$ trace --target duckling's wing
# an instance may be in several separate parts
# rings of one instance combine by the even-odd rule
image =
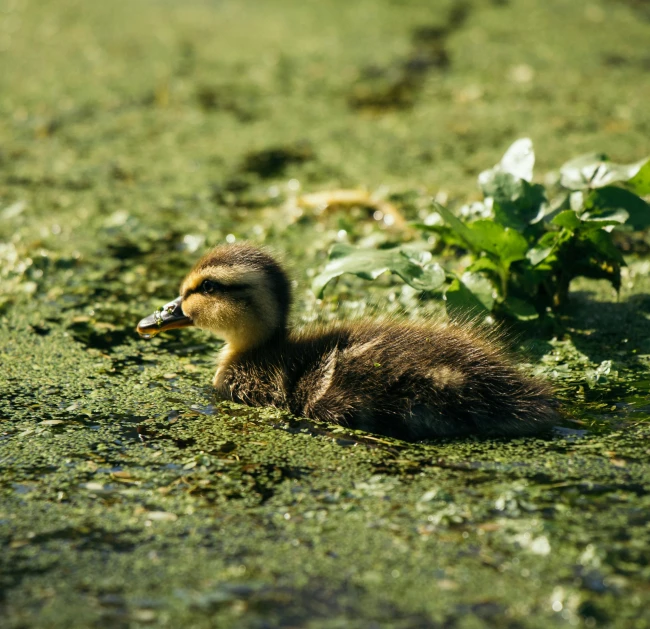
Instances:
[[[295,385],[294,412],[318,419],[339,423],[358,428],[414,439],[447,436],[478,435],[522,435],[536,433],[558,420],[547,386],[522,374],[507,358],[499,346],[472,331],[435,325],[367,324],[338,328],[335,344],[330,337],[328,348],[315,347],[307,368]]]

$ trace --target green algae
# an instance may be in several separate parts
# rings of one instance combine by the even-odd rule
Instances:
[[[265,242],[284,253],[298,281],[296,320],[364,314],[369,299],[381,310],[405,309],[416,319],[441,307],[388,280],[375,287],[349,281],[319,303],[306,288],[333,241],[382,243],[403,237],[362,208],[319,213],[300,209],[298,194],[343,186],[391,186],[386,195],[412,220],[431,192],[466,200],[479,170],[494,162],[516,136],[531,134],[550,167],[584,151],[605,149],[622,162],[647,153],[648,98],[643,56],[650,26],[633,7],[609,3],[476,2],[454,9],[455,3],[398,2],[132,3],[25,2],[9,0],[0,23],[0,365],[0,571],[2,624],[11,627],[239,626],[244,627],[513,627],[586,626],[644,627],[650,625],[647,609],[650,488],[650,335],[649,268],[647,258],[630,259],[619,298],[599,282],[575,281],[571,305],[554,335],[524,327],[519,332],[528,368],[555,383],[567,421],[546,439],[409,443],[216,401],[210,387],[218,344],[194,329],[140,341],[133,329],[140,318],[176,296],[179,280],[203,249],[228,238]]]

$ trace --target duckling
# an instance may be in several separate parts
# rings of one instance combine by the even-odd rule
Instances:
[[[476,435],[485,437],[529,435],[547,430],[559,419],[549,386],[521,373],[497,342],[470,325],[431,322],[415,323],[380,320],[364,320],[294,329],[289,325],[291,286],[286,272],[270,254],[247,243],[218,246],[200,259],[181,284],[179,297],[152,315],[141,320],[136,330],[145,338],[167,329],[194,326],[212,332],[225,341],[213,383],[220,397],[251,406],[272,406],[300,416],[410,440]]]

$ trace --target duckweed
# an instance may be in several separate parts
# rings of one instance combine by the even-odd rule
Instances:
[[[372,217],[377,208],[312,208],[300,196],[338,189],[380,190],[408,221],[415,221],[432,194],[447,202],[467,203],[479,170],[496,160],[516,137],[529,134],[540,148],[539,172],[599,146],[623,163],[645,153],[650,114],[644,57],[650,26],[639,3],[493,2],[416,2],[274,2],[94,3],[9,1],[1,8],[0,35],[0,419],[0,615],[3,627],[453,627],[650,627],[647,602],[650,490],[650,298],[647,234],[629,236],[634,255],[623,272],[620,298],[603,282],[579,280],[572,284],[572,305],[555,330],[515,330],[526,368],[553,381],[567,420],[547,439],[407,443],[259,409],[218,402],[209,388],[219,343],[190,328],[140,341],[134,329],[138,320],[177,294],[179,281],[201,250],[224,240],[249,239],[283,251],[298,280],[295,318],[301,322],[405,309],[409,317],[429,316],[439,308],[388,277],[372,285],[344,279],[320,301],[307,289],[334,241],[371,247],[408,238],[408,228]]]

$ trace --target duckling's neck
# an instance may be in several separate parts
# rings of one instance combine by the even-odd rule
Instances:
[[[249,334],[232,337],[225,339],[225,344],[219,353],[218,366],[213,382],[213,386],[218,387],[223,384],[223,380],[227,371],[230,366],[241,358],[253,352],[261,352],[265,353],[265,348],[268,348],[269,352],[274,348],[282,345],[286,343],[289,332],[286,324],[275,329],[269,334],[262,335],[262,334],[255,335]]]

